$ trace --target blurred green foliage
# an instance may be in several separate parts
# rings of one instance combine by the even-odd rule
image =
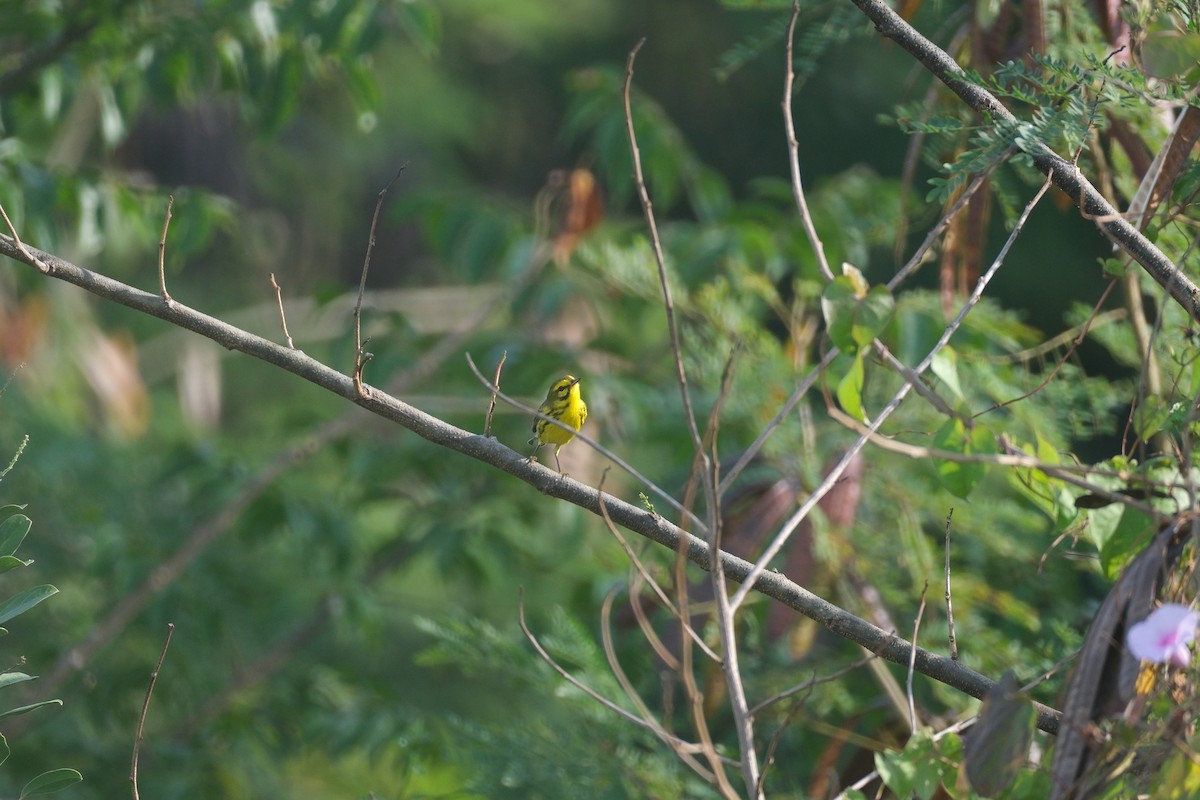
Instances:
[[[384,202],[364,313],[373,385],[400,381],[402,399],[468,430],[481,431],[488,397],[461,359],[467,351],[487,374],[507,354],[501,388],[534,401],[564,370],[580,376],[591,414],[585,431],[679,494],[693,454],[675,381],[653,253],[635,197],[621,95],[627,50],[647,34],[632,85],[633,121],[662,236],[695,407],[704,423],[733,354],[734,382],[722,405],[717,452],[732,462],[833,343],[850,349],[775,433],[739,487],[752,501],[776,480],[808,489],[855,435],[825,414],[824,400],[863,420],[878,413],[902,381],[864,348],[876,336],[906,365],[924,359],[948,321],[931,263],[893,294],[882,288],[968,174],[1032,135],[1069,150],[1107,124],[1097,105],[1156,140],[1147,104],[1175,90],[1086,55],[1101,34],[1076,18],[1048,56],[975,77],[1013,103],[1023,123],[1001,131],[954,109],[931,113],[905,81],[911,65],[844,2],[806,6],[796,46],[796,112],[808,203],[831,265],[851,264],[864,275],[865,297],[845,278],[827,289],[794,209],[780,107],[787,3],[435,3],[424,0],[160,3],[0,0],[0,201],[27,242],[152,291],[168,194],[176,198],[164,258],[175,299],[281,341],[268,274],[278,277],[296,347],[348,372],[354,357],[347,295],[357,288],[375,196],[403,163],[409,167]],[[629,596],[628,557],[600,521],[490,469],[370,419],[291,377],[8,264],[0,270],[0,357],[14,379],[0,398],[0,443],[32,442],[4,490],[29,501],[40,523],[39,564],[63,589],[37,629],[13,631],[4,651],[35,666],[67,705],[20,730],[22,776],[70,759],[87,777],[65,797],[106,798],[125,791],[136,716],[168,621],[177,628],[150,710],[140,768],[143,795],[158,797],[705,797],[713,792],[654,738],[567,685],[535,655],[515,622],[520,586],[532,631],[564,668],[628,709],[599,636],[599,610],[612,591],[623,609]],[[942,580],[944,523],[952,507],[955,619],[965,664],[992,676],[1012,667],[1020,684],[1044,673],[1076,647],[1104,584],[1141,541],[1145,520],[1119,508],[1078,511],[1079,490],[1037,471],[956,462],[946,453],[991,454],[998,435],[1050,464],[1094,460],[1121,474],[1179,483],[1191,470],[1128,442],[1190,441],[1199,376],[1183,312],[1163,301],[1154,344],[1170,388],[1136,406],[1144,357],[1120,315],[1096,323],[1078,354],[1045,340],[1087,320],[1108,279],[1095,261],[1112,255],[1076,213],[1044,202],[995,283],[924,378],[955,417],[911,395],[884,433],[943,456],[916,458],[870,446],[852,525],[813,519],[806,587],[866,616],[852,582],[873,586],[901,630],[909,629],[924,584]],[[858,760],[898,776],[933,752],[959,759],[957,739],[903,741],[909,727],[861,669],[757,714],[760,745],[777,735],[767,794],[799,797]],[[751,703],[859,659],[857,648],[792,616],[780,632],[765,601],[750,603],[739,640]],[[683,738],[695,735],[681,691],[625,610],[614,613],[615,655],[640,695]],[[575,168],[597,178],[605,218],[564,238]],[[994,174],[994,196],[1009,223],[1033,192],[1029,169],[1008,163]],[[737,749],[716,666],[698,669],[721,753]],[[945,720],[974,706],[950,688],[918,679],[917,707]],[[606,467],[579,442],[563,451],[571,475],[597,486]],[[521,451],[531,420],[500,407],[493,432]],[[914,192],[904,177],[904,129],[925,138]],[[1164,221],[1157,240],[1173,257],[1189,253],[1189,227]],[[673,554],[634,543],[655,577],[672,584]],[[919,641],[940,650],[948,624],[928,608]],[[632,499],[649,488],[612,471],[604,489]],[[1061,675],[1032,692],[1053,705]],[[983,249],[990,258],[1007,232],[997,223]],[[1111,182],[1129,194],[1137,183],[1116,167]],[[1184,207],[1196,182],[1189,172],[1176,189]],[[96,633],[127,602],[132,616]],[[651,613],[665,640],[677,625]]]

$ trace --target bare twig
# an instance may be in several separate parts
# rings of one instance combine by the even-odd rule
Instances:
[[[637,55],[646,40],[642,38],[632,49],[627,58],[623,90],[624,112],[633,165],[635,184],[650,236],[662,290],[677,380],[681,394],[684,414],[695,448],[699,451],[704,449],[693,411],[682,359],[682,351],[669,280],[667,275],[664,256],[651,201],[644,180],[639,150],[635,134],[630,97],[634,63]]]
[[[697,761],[694,755],[694,746],[680,747],[672,743],[672,737],[656,719],[637,691],[621,666],[617,656],[612,636],[611,623],[612,604],[620,587],[614,587],[606,596],[601,608],[601,628],[602,646],[611,670],[618,683],[645,722],[647,727],[655,731],[658,738],[668,744],[678,757],[699,776],[710,783],[716,782],[716,777],[713,772]]]
[[[1093,323],[1097,319],[1101,308],[1118,282],[1114,280],[1109,282],[1091,312],[1088,318],[1080,328],[1078,334],[1053,368],[1036,387],[1018,396],[999,403],[974,415],[974,419],[1027,398],[1039,392],[1055,378],[1066,362],[1085,339]]]
[[[693,725],[697,733],[702,751],[713,770],[716,786],[722,797],[731,800],[739,797],[729,781],[712,740],[704,707],[704,696],[696,681],[693,660],[692,640],[684,634],[681,638],[681,652],[679,674]],[[676,551],[674,575],[681,628],[690,628],[690,616],[688,582],[686,572],[686,553],[679,547]]]
[[[600,704],[632,723],[648,730],[674,750],[678,747],[688,753],[700,752],[700,747],[672,735],[659,726],[650,723],[614,703],[573,676],[553,659],[530,630],[525,619],[524,598],[524,591],[522,586],[519,591],[518,620],[523,633],[533,646],[540,658],[565,680]]]
[[[945,523],[945,566],[944,570],[945,586],[945,596],[948,624],[948,640],[951,660],[958,660],[958,653],[952,604],[951,579],[951,523],[954,510],[952,506],[947,515]]]
[[[25,367],[25,363],[23,362],[18,364],[13,368],[5,379],[3,385],[0,385],[0,397],[2,397],[6,392],[19,371]]]
[[[165,254],[166,240],[169,224],[172,218],[173,195],[168,195],[168,201],[161,235],[158,250],[158,268],[160,283],[160,296],[163,302],[170,305],[173,301],[167,289],[165,279]]]
[[[915,671],[915,659],[910,659],[907,675],[906,686],[906,694],[908,701],[910,724],[910,730],[913,735],[917,734],[918,726],[913,689],[913,678]],[[928,581],[926,581],[921,594],[920,602],[913,629],[913,643],[917,641],[922,617],[925,609],[926,595],[928,587]]]
[[[32,253],[22,242],[16,231],[15,227],[7,214],[2,204],[0,204],[0,216],[2,216],[11,236],[12,241],[24,261],[33,266],[43,273],[49,273],[49,267],[42,259]]]
[[[166,635],[160,656],[154,670],[151,674],[137,726],[132,754],[130,780],[133,800],[140,800],[138,785],[138,766],[140,747],[143,740],[144,726],[153,691],[164,661],[175,627],[173,623],[168,623]]]
[[[614,523],[608,513],[603,493],[598,489],[598,504],[600,513],[608,529],[621,545],[640,576],[653,590],[660,601],[669,613],[684,624],[683,630],[705,653],[714,663],[721,664],[720,658],[703,640],[672,602],[660,585],[653,578],[644,564]]]
[[[274,273],[270,273],[270,281],[275,293],[277,305],[280,317],[282,330],[284,334],[287,345],[290,349],[295,349],[294,343],[287,328],[286,317],[283,304],[281,287],[276,280]]]
[[[487,413],[485,418],[484,437],[492,437],[492,426],[497,397],[496,392],[491,392]],[[507,350],[502,352],[502,356],[497,364],[493,380],[493,385],[498,387],[500,383],[500,376],[507,357]]]
[[[834,280],[835,276],[827,260],[822,243],[815,228],[806,200],[799,164],[799,143],[796,135],[792,111],[792,99],[795,74],[793,60],[793,44],[795,28],[800,11],[800,0],[793,0],[792,8],[785,36],[786,46],[786,61],[784,91],[782,106],[787,139],[793,196],[797,206],[803,226],[817,260],[821,274],[828,281]]]
[[[634,181],[650,237],[661,287],[677,381],[688,431],[693,443],[695,456],[688,482],[689,489],[698,474],[706,495],[708,547],[711,553],[719,552],[720,525],[718,483],[715,462],[706,452],[691,403],[669,278],[652,204],[644,178],[631,107],[631,87],[636,56],[645,42],[644,37],[633,47],[627,58],[623,91],[624,114],[633,167]],[[752,741],[752,721],[745,713],[745,698],[738,669],[732,614],[724,588],[724,574],[714,569],[712,577],[718,600],[718,618],[726,680],[737,725],[743,779],[748,791],[753,791],[758,784],[757,756]],[[682,637],[682,664],[680,672],[690,703],[694,723],[706,748],[712,748],[701,695],[695,684],[691,661],[691,638]],[[684,552],[680,550],[677,557],[676,579],[682,625],[689,615],[683,566]],[[717,780],[717,787],[724,797],[737,797],[715,757],[715,748],[709,757]],[[685,516],[694,518],[689,510]]]
[[[876,659],[876,655],[872,653],[854,662],[827,675],[812,678],[804,682],[769,697],[758,703],[750,709],[750,713],[756,716],[767,707],[802,692],[808,691],[817,685],[833,681],[858,669]]]
[[[382,190],[378,193],[368,237],[368,242],[361,275],[358,299],[353,313],[355,330],[355,360],[352,376],[357,397],[365,397],[367,391],[362,380],[362,373],[366,363],[372,358],[371,354],[363,352],[366,345],[361,339],[361,312],[368,272],[375,244],[375,234],[382,205],[387,193],[399,179],[408,166],[406,162]]]

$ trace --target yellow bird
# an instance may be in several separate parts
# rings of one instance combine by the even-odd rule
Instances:
[[[545,445],[555,445],[554,453],[557,467],[561,471],[558,455],[558,450],[573,439],[575,434],[583,425],[587,417],[587,407],[581,396],[579,379],[569,374],[553,383],[545,399],[538,409],[539,413],[564,423],[570,430],[566,429],[540,418],[535,419],[532,429],[534,435],[527,443],[535,448],[529,459],[535,459],[538,450]]]

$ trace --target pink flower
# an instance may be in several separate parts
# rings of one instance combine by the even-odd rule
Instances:
[[[1155,610],[1141,622],[1131,626],[1125,639],[1132,654],[1140,659],[1157,663],[1172,663],[1182,667],[1189,666],[1191,655],[1189,647],[1196,635],[1200,614],[1182,605],[1167,603]]]

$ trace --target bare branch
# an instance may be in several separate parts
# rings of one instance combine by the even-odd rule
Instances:
[[[134,288],[36,249],[33,253],[47,264],[49,276],[74,284],[94,294],[200,334],[228,348],[238,350],[294,374],[411,431],[434,444],[487,463],[550,495],[600,515],[596,489],[531,464],[520,454],[497,441],[456,428],[378,390],[365,397],[357,395],[352,379],[303,354],[249,333],[177,302],[167,308],[158,296]],[[893,663],[908,664],[911,645],[794,584],[783,575],[757,572],[754,589],[808,616],[843,638],[850,639]],[[606,496],[604,503],[614,523],[680,553],[703,569],[721,568],[731,581],[744,582],[756,567],[723,551],[714,555],[704,541],[640,507]],[[951,660],[917,648],[915,670],[975,697],[982,697],[993,681]],[[1038,705],[1039,727],[1051,731],[1057,730],[1057,711]],[[0,236],[0,253],[23,263],[30,263],[10,239]],[[63,671],[71,672],[73,653],[64,659]],[[102,633],[91,645],[92,651],[109,638]],[[154,592],[153,577],[148,592]]]
[[[496,392],[493,392],[490,397],[488,408],[485,419],[484,432],[485,437],[492,437],[492,426],[497,397]],[[493,380],[493,385],[499,387],[501,373],[507,358],[507,350],[502,352],[502,356],[497,364]]]
[[[172,218],[172,211],[174,199],[172,195],[168,195],[168,203],[164,217],[164,221],[158,249],[158,269],[160,284],[160,296],[163,302],[170,305],[173,301],[167,290],[165,279],[165,254],[166,240],[169,224]]]
[[[597,702],[632,723],[648,730],[673,749],[679,748],[690,754],[701,750],[698,746],[671,735],[659,726],[651,724],[614,703],[573,676],[553,659],[530,630],[525,619],[524,598],[523,586],[519,592],[518,617],[519,624],[528,641],[532,644],[539,657],[564,679]]]
[[[140,747],[143,740],[144,726],[153,691],[164,661],[175,627],[173,623],[168,623],[167,632],[160,656],[154,670],[151,674],[137,726],[132,754],[130,780],[133,800],[140,800],[138,785],[138,766]]]
[[[33,266],[43,273],[48,273],[49,269],[43,260],[33,254],[22,242],[17,233],[14,225],[7,214],[2,204],[0,204],[0,214],[3,218],[19,256],[9,256]],[[3,235],[0,233],[0,242],[3,242]]]
[[[918,722],[913,691],[913,678],[915,670],[914,659],[910,659],[908,666],[906,685],[906,695],[908,702],[908,706],[910,725],[910,731],[914,736],[918,729]],[[929,585],[927,580],[921,592],[920,602],[913,629],[913,642],[917,641],[920,626],[926,603],[926,593]]]
[[[634,62],[639,51],[646,41],[643,37],[634,47],[627,58],[623,91],[626,127],[633,163],[635,185],[650,236],[662,290],[677,380],[681,393],[684,415],[696,450],[701,451],[703,447],[692,406],[682,359],[682,351],[669,280],[667,275],[664,256],[651,201],[645,184],[633,121],[630,97]]]
[[[795,74],[794,70],[793,53],[794,32],[800,11],[800,0],[793,0],[791,13],[785,36],[786,46],[786,61],[784,93],[782,104],[789,154],[792,191],[803,226],[817,260],[821,274],[828,281],[834,280],[835,276],[827,260],[822,243],[815,228],[806,200],[799,164],[799,143],[796,135],[792,111],[792,99]]]
[[[361,398],[366,391],[362,379],[363,368],[373,355],[364,352],[365,345],[361,336],[361,312],[368,272],[375,244],[375,234],[382,205],[387,193],[398,180],[407,168],[407,163],[401,165],[398,171],[383,189],[379,191],[371,222],[363,268],[361,274],[358,298],[353,314],[355,330],[355,357],[353,378],[356,394]]]
[[[945,565],[944,569],[945,591],[945,596],[948,624],[948,643],[951,659],[958,661],[958,651],[955,630],[952,601],[951,582],[951,523],[954,510],[952,506],[947,515],[945,523]]]
[[[282,298],[282,293],[281,288],[276,279],[274,273],[270,273],[270,282],[275,292],[278,309],[280,317],[282,330],[284,334],[287,345],[290,349],[295,349],[294,343],[288,331]]]

